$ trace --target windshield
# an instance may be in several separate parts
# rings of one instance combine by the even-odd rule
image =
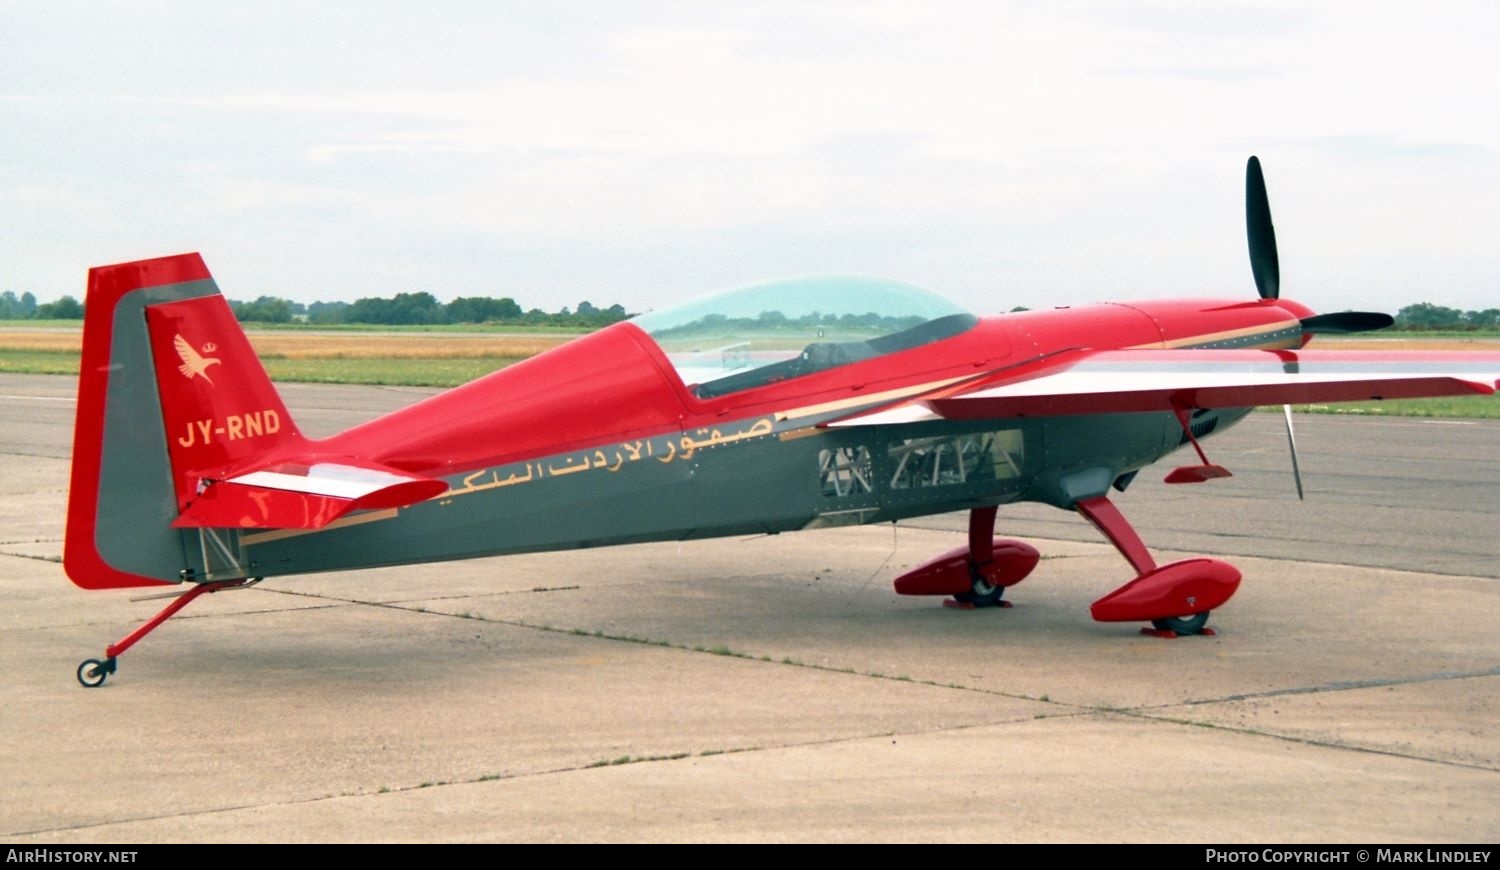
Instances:
[[[700,398],[709,398],[906,349],[959,334],[977,323],[977,318],[954,303],[912,285],[875,278],[836,276],[779,280],[735,289],[639,316],[633,320],[661,346],[685,384]]]

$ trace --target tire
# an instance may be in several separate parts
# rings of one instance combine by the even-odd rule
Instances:
[[[1153,620],[1151,625],[1158,630],[1175,632],[1180,635],[1193,635],[1200,634],[1205,627],[1211,611],[1204,611],[1187,616]]]
[[[1000,606],[1005,589],[1003,586],[995,586],[982,579],[976,572],[972,572],[971,591],[953,594],[953,598],[960,602],[965,603],[977,608]]]
[[[81,685],[92,688],[102,686],[110,672],[105,662],[93,659],[82,661],[77,670],[77,678]]]

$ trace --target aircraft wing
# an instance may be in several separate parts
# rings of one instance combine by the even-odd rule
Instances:
[[[1282,350],[1186,350],[1083,351],[1069,354],[1054,365],[1025,366],[1010,373],[1000,372],[829,423],[836,426],[893,424],[925,421],[1144,412],[1494,393],[1500,381],[1500,353]]]
[[[411,505],[443,493],[449,488],[445,481],[414,476],[389,469],[330,462],[280,464],[207,483],[172,525],[176,527],[209,527],[299,529],[317,529],[357,510],[384,509]]]

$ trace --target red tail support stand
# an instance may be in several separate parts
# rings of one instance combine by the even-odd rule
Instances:
[[[202,594],[249,585],[254,580],[237,580],[199,584],[187,591],[152,618],[118,642],[107,647],[104,661],[89,659],[80,664],[77,674],[80,683],[86,687],[96,687],[102,685],[108,675],[117,672],[117,658],[158,627]]]
[[[1224,561],[1204,558],[1186,560],[1158,566],[1130,524],[1108,499],[1102,496],[1078,501],[1075,508],[1108,538],[1138,573],[1136,578],[1093,603],[1090,611],[1095,620],[1104,622],[1151,621],[1154,629],[1141,629],[1146,633],[1169,637],[1185,634],[1213,634],[1212,630],[1205,627],[1210,611],[1226,602],[1237,590],[1241,577],[1239,570]]]

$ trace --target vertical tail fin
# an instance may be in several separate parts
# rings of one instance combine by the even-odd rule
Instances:
[[[212,575],[208,544],[188,546],[189,533],[173,528],[173,522],[194,498],[201,479],[213,477],[248,459],[303,442],[281,400],[199,255],[188,254],[91,269],[89,274],[64,558],[65,570],[76,585],[86,588],[111,588],[180,581],[198,571]]]

